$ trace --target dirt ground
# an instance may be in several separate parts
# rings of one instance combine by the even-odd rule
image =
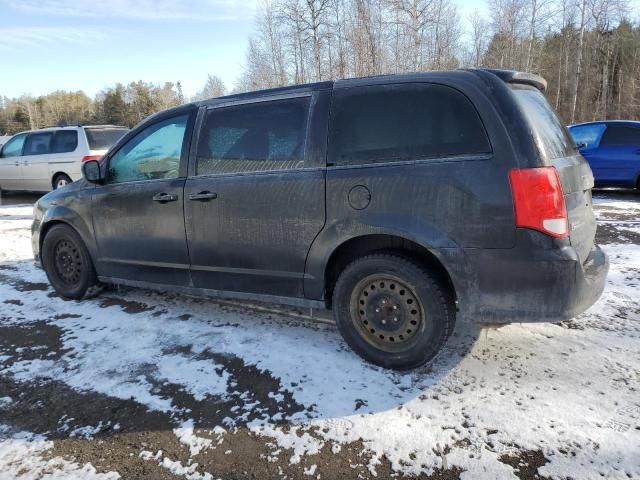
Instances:
[[[364,363],[347,348],[326,314],[265,305],[247,305],[190,298],[135,289],[107,288],[97,298],[82,302],[66,301],[58,297],[29,257],[30,196],[6,196],[0,203],[0,478],[298,479],[395,478],[449,479],[640,478],[640,193],[608,190],[593,194],[599,224],[597,238],[613,262],[608,285],[602,300],[579,318],[556,325],[512,325],[496,330],[482,330],[474,324],[459,323],[444,351],[432,364],[412,372],[390,372]]]

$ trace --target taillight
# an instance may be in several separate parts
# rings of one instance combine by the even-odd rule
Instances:
[[[522,169],[514,169],[510,171],[509,175],[515,210],[516,226],[535,229],[557,238],[566,238],[568,234],[568,220],[563,191],[556,168],[551,167],[545,167]]]
[[[84,156],[81,160],[82,162],[93,161],[91,160],[99,161],[103,158],[102,157],[101,155],[86,155],[88,156]]]

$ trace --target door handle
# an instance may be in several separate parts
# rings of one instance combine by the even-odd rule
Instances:
[[[190,194],[189,196],[189,200],[196,201],[206,201],[217,198],[217,193],[215,193],[207,191],[205,191],[195,194]]]
[[[178,199],[178,195],[164,193],[160,193],[153,196],[152,200],[161,203],[165,203],[175,201]]]
[[[19,166],[20,165],[19,161],[16,161],[15,164],[15,166]]]

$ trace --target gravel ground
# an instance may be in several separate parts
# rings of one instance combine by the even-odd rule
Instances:
[[[81,303],[58,298],[30,257],[31,196],[10,196],[0,199],[0,478],[236,479],[255,478],[412,478],[447,479],[640,478],[640,193],[608,190],[593,194],[599,224],[597,239],[610,256],[612,265],[607,287],[601,300],[583,316],[560,324],[514,325],[488,330],[460,322],[441,355],[429,366],[402,374],[367,365],[347,348],[326,314],[228,302],[217,302],[133,289],[106,289],[99,297]]]

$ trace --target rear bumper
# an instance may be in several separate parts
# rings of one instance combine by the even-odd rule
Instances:
[[[571,245],[559,245],[549,238],[535,232],[528,232],[518,235],[530,238],[523,242],[518,240],[519,247],[508,250],[477,250],[466,254],[467,271],[471,274],[458,279],[462,288],[457,292],[461,317],[479,323],[544,322],[560,321],[575,317],[585,311],[598,300],[604,288],[609,265],[608,257],[596,244],[585,261],[581,262]]]

